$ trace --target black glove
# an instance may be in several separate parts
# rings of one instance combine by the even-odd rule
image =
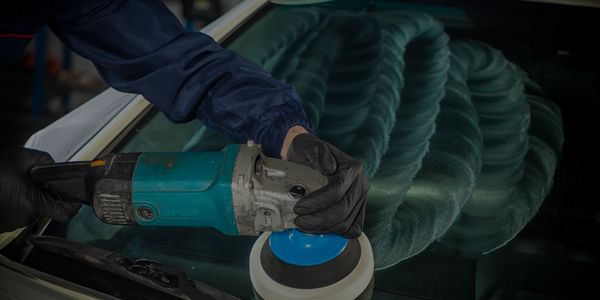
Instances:
[[[293,139],[286,156],[289,161],[299,163],[321,171],[321,173],[327,176],[329,181],[328,185],[300,199],[294,207],[294,212],[298,215],[294,223],[303,231],[311,233],[334,233],[343,235],[349,238],[356,238],[361,234],[364,221],[367,191],[370,185],[367,177],[364,173],[361,162],[349,156],[330,144],[310,134],[300,134]]]
[[[39,217],[46,216],[58,221],[65,222],[69,220],[79,209],[79,205],[75,205],[67,202],[54,200],[50,195],[40,190],[29,177],[29,172],[32,167],[38,165],[52,163],[54,162],[50,155],[44,152],[20,147],[13,147],[9,148],[0,148],[0,232],[11,231],[29,224]]]

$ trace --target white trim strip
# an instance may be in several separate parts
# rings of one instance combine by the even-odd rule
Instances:
[[[200,30],[202,32],[212,37],[216,41],[220,43],[235,29],[262,7],[267,4],[268,0],[245,0],[234,7],[226,13]]]
[[[151,105],[143,96],[139,95],[120,112],[76,153],[68,160],[73,161],[91,160],[97,157],[114,139],[120,133],[140,114],[149,106]]]

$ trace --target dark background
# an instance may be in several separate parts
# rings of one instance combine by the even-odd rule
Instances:
[[[480,258],[458,257],[450,250],[435,244],[415,258],[403,262],[390,272],[404,273],[403,279],[393,282],[398,292],[413,296],[442,299],[595,299],[600,279],[598,270],[600,226],[599,156],[596,146],[600,117],[600,44],[597,40],[600,35],[600,8],[582,7],[519,1],[452,1],[454,5],[463,9],[474,23],[475,29],[456,29],[447,31],[455,37],[469,37],[482,40],[501,50],[505,56],[525,70],[549,95],[562,111],[564,138],[563,151],[555,177],[553,189],[534,218],[517,237],[506,246]],[[449,1],[407,1],[416,4],[448,5]]]

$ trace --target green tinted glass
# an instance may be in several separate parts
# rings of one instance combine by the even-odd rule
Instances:
[[[318,135],[363,162],[372,184],[369,194],[365,230],[373,245],[377,269],[389,268],[417,254],[436,241],[463,254],[485,254],[508,243],[531,219],[550,190],[563,139],[560,110],[545,96],[544,91],[517,66],[504,58],[501,52],[480,41],[450,38],[440,19],[465,25],[468,21],[460,11],[442,7],[433,9],[436,18],[419,7],[383,3],[371,11],[336,8],[331,3],[320,6],[273,7],[261,16],[227,46],[295,87],[303,102],[306,113],[318,128]],[[134,257],[146,257],[183,268],[190,276],[243,297],[252,295],[246,261],[254,238],[227,237],[210,230],[139,228],[125,228],[100,224],[89,210],[84,210],[71,222],[68,237],[73,240],[92,243]],[[228,141],[199,123],[172,124],[159,112],[116,150],[123,151],[202,151],[222,148]],[[385,286],[385,276],[392,276],[390,272],[379,272],[376,278],[377,287]]]

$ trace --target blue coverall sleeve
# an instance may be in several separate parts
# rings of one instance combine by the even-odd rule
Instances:
[[[249,138],[262,145],[268,155],[278,157],[288,127],[300,125],[312,132],[312,127],[303,110],[298,96],[292,87],[273,78],[259,67],[244,59],[232,51],[223,48],[207,35],[197,32],[186,32],[181,24],[160,0],[56,0],[47,23],[62,41],[76,52],[94,62],[99,72],[109,85],[121,91],[141,94],[175,122],[185,122],[198,118],[207,126],[216,130],[238,143],[243,143]]]

